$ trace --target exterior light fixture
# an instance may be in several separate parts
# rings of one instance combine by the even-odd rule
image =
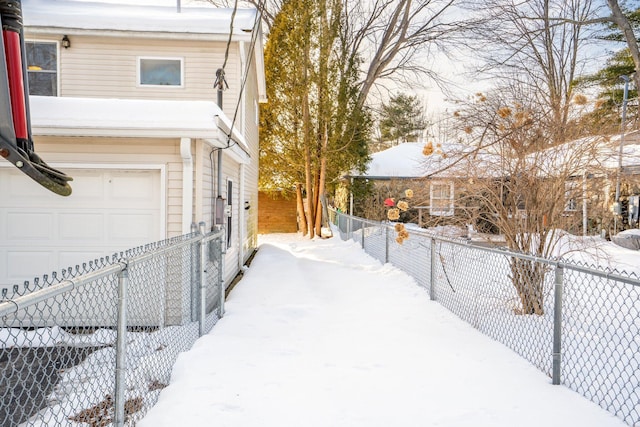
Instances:
[[[61,45],[66,49],[67,49],[72,46],[71,45],[70,40],[67,35],[64,35],[61,41]]]

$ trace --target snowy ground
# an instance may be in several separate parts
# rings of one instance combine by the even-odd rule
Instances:
[[[364,253],[356,242],[341,242],[338,238],[311,241],[292,235],[262,235],[260,248],[248,272],[230,295],[226,305],[226,314],[209,334],[199,339],[191,350],[180,355],[174,367],[170,385],[162,391],[158,402],[138,425],[142,427],[187,425],[192,426],[387,426],[561,426],[602,427],[625,426],[622,421],[563,386],[552,386],[549,378],[507,348],[483,335],[436,303],[404,273],[389,265],[382,265]]]

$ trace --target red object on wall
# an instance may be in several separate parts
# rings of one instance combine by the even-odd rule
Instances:
[[[4,30],[3,35],[6,57],[7,77],[9,85],[12,113],[16,136],[19,139],[28,139],[28,133],[24,85],[22,70],[22,61],[20,35],[16,31]]]

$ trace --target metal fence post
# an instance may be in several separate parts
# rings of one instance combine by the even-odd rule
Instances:
[[[199,250],[198,252],[199,242],[191,245],[191,252],[190,256],[191,260],[191,322],[198,320],[199,292],[199,274],[200,270],[199,265]],[[191,232],[194,233],[198,232],[198,227],[195,222],[191,224]]]
[[[365,245],[365,232],[364,221],[360,221],[361,240],[361,245],[362,249],[366,252]]]
[[[430,298],[432,301],[436,301],[435,288],[435,277],[436,279],[435,271],[436,265],[435,261],[436,255],[436,242],[435,238],[431,238],[430,243],[431,241],[430,248]]]
[[[198,313],[199,329],[199,336],[203,336],[205,332],[206,304],[206,287],[207,273],[206,269],[207,263],[206,255],[207,243],[204,238],[205,232],[205,222],[199,222],[200,233],[202,234],[203,238],[200,242],[200,272],[199,293],[200,301]]]
[[[127,296],[129,280],[129,274],[126,266],[118,274],[118,309],[117,330],[116,353],[116,361],[115,398],[115,404],[114,425],[117,427],[123,427],[125,420],[125,413],[126,365],[126,346],[127,324]]]
[[[385,263],[388,263],[389,261],[389,227],[385,227]]]
[[[562,316],[563,294],[563,268],[561,265],[557,265],[555,271],[554,294],[554,316],[553,339],[553,354],[552,377],[552,385],[558,385],[561,383],[561,357],[562,335]]]
[[[226,237],[227,236],[223,235],[224,238],[219,238],[218,262],[218,283],[220,290],[220,303],[219,318],[222,318],[224,316],[225,290],[223,279],[223,244],[224,246],[226,241]]]

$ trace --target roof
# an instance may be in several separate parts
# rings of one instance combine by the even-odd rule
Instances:
[[[477,166],[487,165],[482,168],[484,174],[489,174],[492,169],[490,164],[495,162],[495,157],[489,153],[474,153],[473,147],[468,147],[457,144],[451,144],[433,145],[434,152],[429,155],[423,154],[425,142],[412,142],[400,144],[383,151],[372,154],[371,159],[364,175],[353,171],[351,176],[356,177],[382,180],[387,179],[415,179],[428,177],[435,178],[447,178],[468,176],[468,163],[472,162]]]
[[[373,177],[416,178],[423,177],[425,174],[421,166],[424,155],[422,155],[423,143],[403,143],[382,151],[372,154],[371,158],[366,171],[362,176]]]
[[[83,136],[118,137],[201,138],[221,147],[226,147],[227,136],[231,127],[231,122],[213,101],[187,101],[87,98],[30,96],[30,114],[34,135]],[[247,153],[249,145],[235,128],[232,139]]]
[[[229,35],[233,9],[227,8],[197,7],[181,7],[179,14],[176,7],[118,4],[96,1],[56,0],[22,0],[24,25],[28,27],[40,27],[91,30],[105,30],[172,33],[217,34]],[[257,14],[256,9],[238,9],[233,20],[233,35],[251,38],[247,31],[253,29]]]
[[[432,178],[462,178],[470,174],[496,177],[505,174],[503,166],[508,166],[509,161],[501,161],[501,157],[487,148],[478,151],[474,147],[457,144],[443,144],[439,146],[433,146],[434,153],[427,156],[423,155],[424,142],[401,143],[384,151],[373,153],[364,174],[352,171],[350,177],[374,179],[378,180]],[[576,170],[580,170],[591,167],[618,168],[619,139],[615,137],[608,140],[602,137],[587,137],[559,146],[551,147],[541,152],[531,154],[528,159],[538,165],[540,171],[552,174],[568,165]],[[635,139],[626,137],[621,161],[624,170],[631,171],[640,167],[640,146]]]

